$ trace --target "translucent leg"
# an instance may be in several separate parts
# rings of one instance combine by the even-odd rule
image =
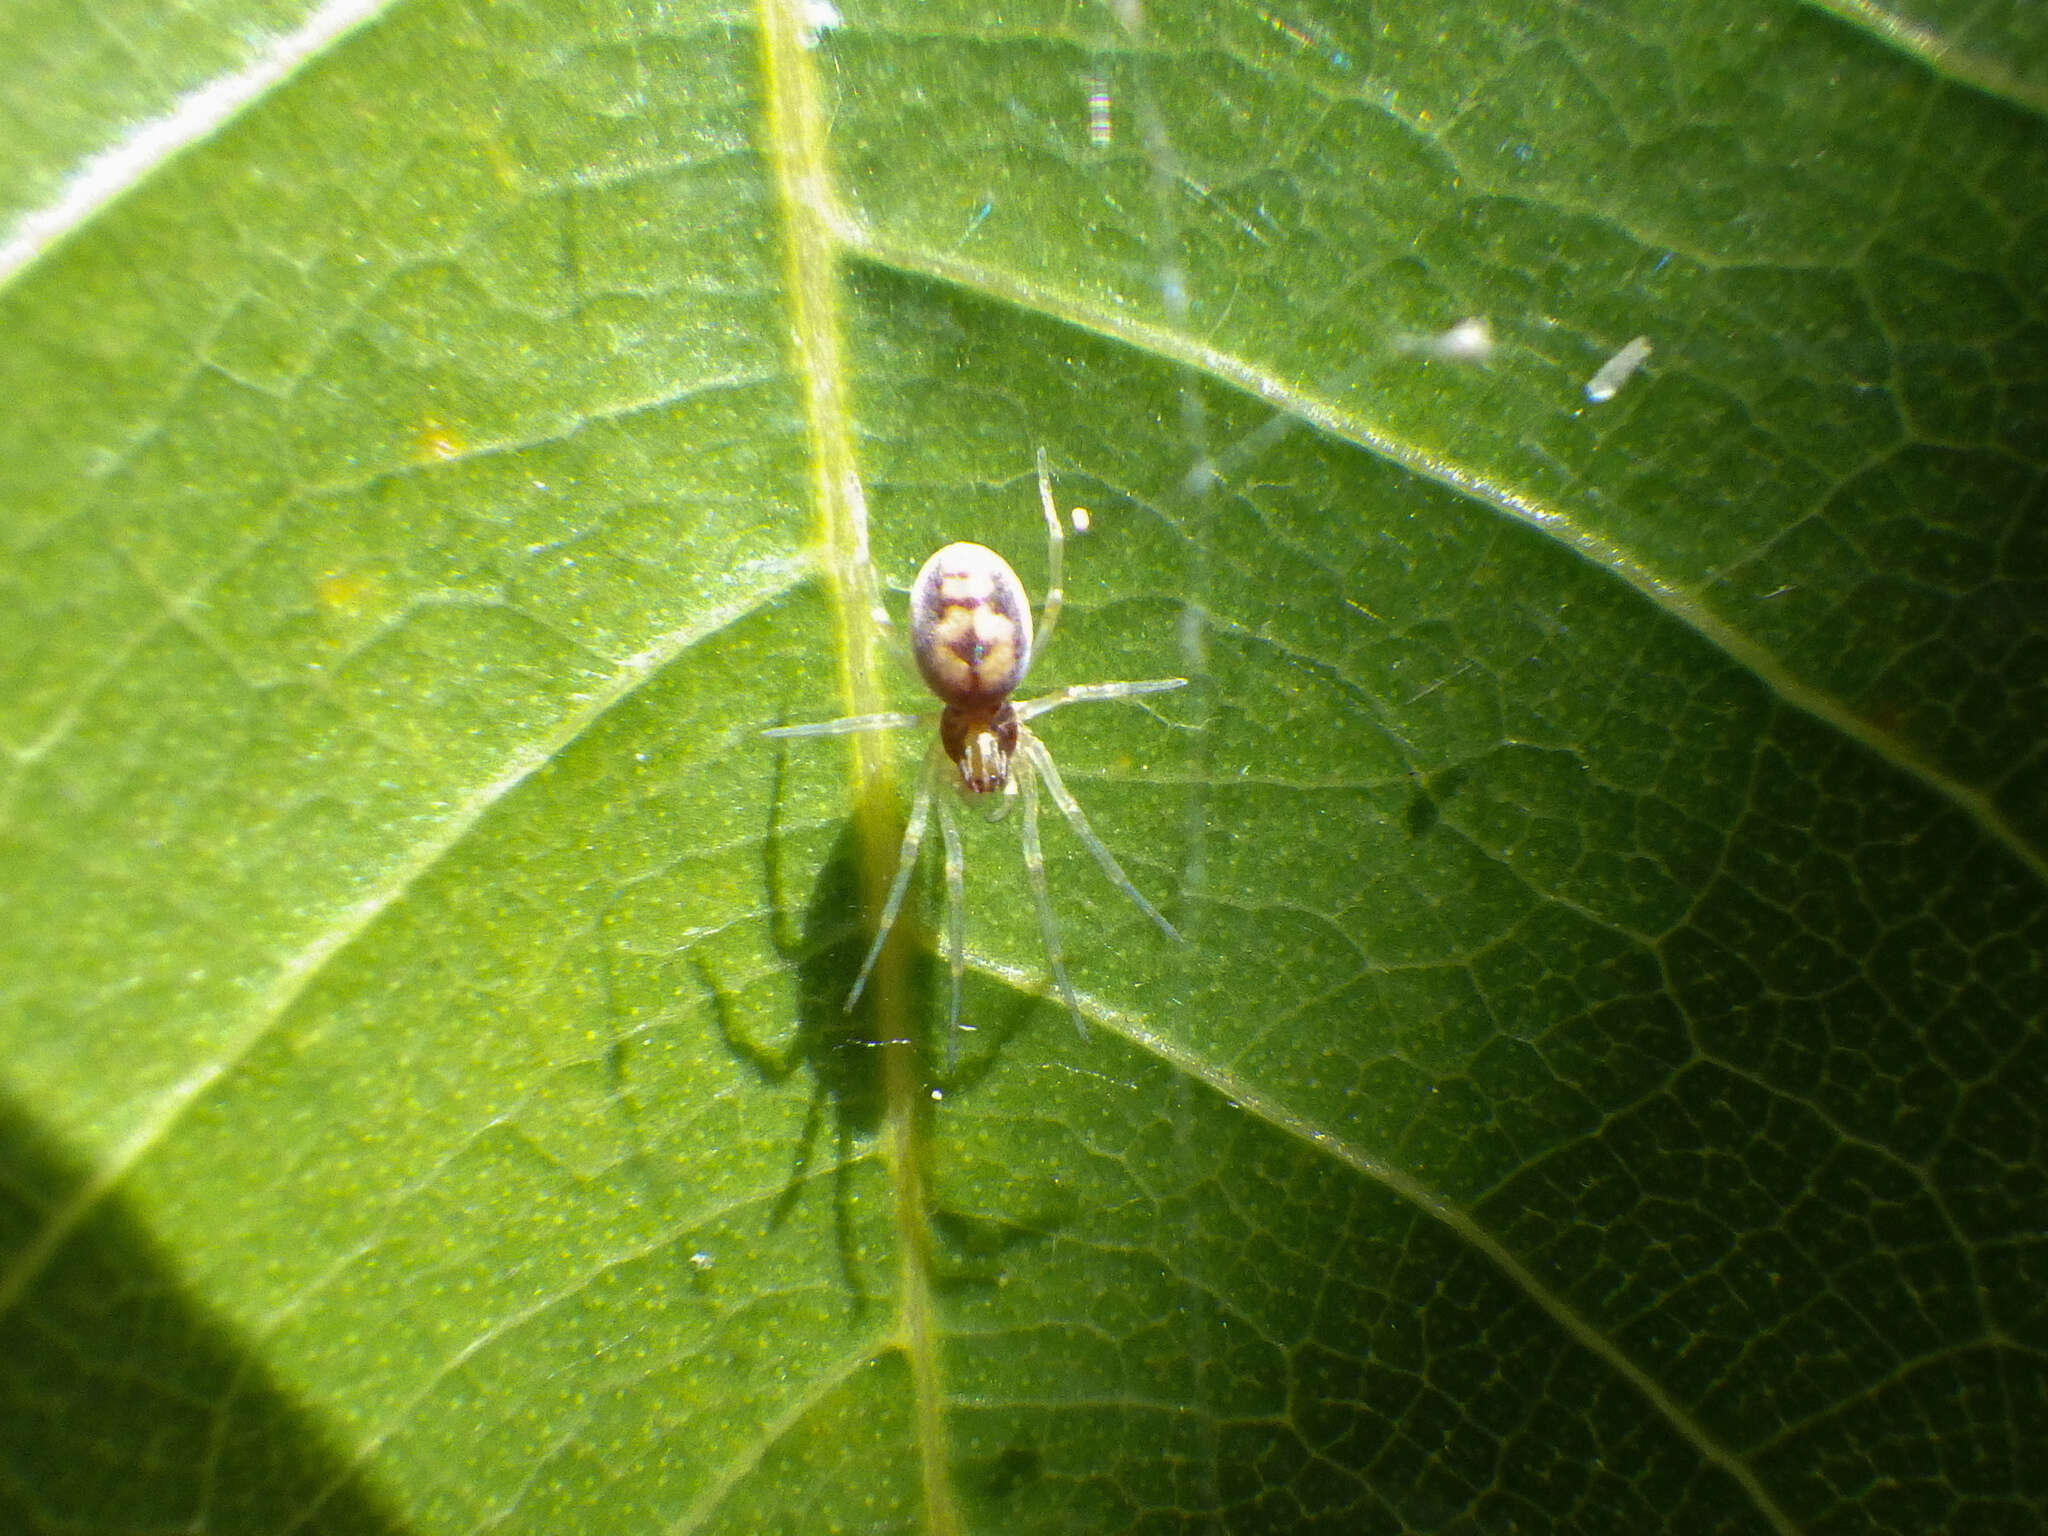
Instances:
[[[1036,468],[1042,508],[1048,531],[1048,589],[1032,647],[1032,658],[1042,652],[1056,625],[1063,603],[1063,559],[1065,536],[1064,528],[1053,500],[1047,455],[1042,445],[1036,449]]]
[[[1045,780],[1047,791],[1064,815],[1075,834],[1111,882],[1170,938],[1180,942],[1180,935],[1132,884],[1108,849],[1093,832],[1078,803],[1064,785],[1048,749],[1029,730],[1019,730],[1019,755]],[[1034,803],[1031,774],[1025,775],[1027,818]],[[1034,845],[1035,835],[1027,829],[1027,849]]]
[[[1054,981],[1083,1041],[1089,1037],[1064,966],[1057,929],[1050,902],[1039,837],[1036,777],[1028,760],[1020,774],[1024,807],[1022,834],[1023,856],[1043,945]]]
[[[1146,680],[1070,686],[1040,697],[1017,703],[1013,706],[1019,721],[1028,720],[1068,703],[1109,700],[1168,691],[1186,686],[1186,680],[1178,677]]]
[[[964,966],[964,859],[957,809],[950,793],[941,792],[938,808],[945,852],[946,914],[946,936],[950,977],[950,988],[945,1070],[950,1074],[956,1064]]]
[[[852,1012],[878,959],[897,916],[914,869],[931,808],[933,774],[928,766],[919,776],[918,787],[902,843],[897,870],[888,892],[873,941],[845,1003],[845,1011]]]
[[[898,641],[896,628],[884,603],[881,579],[873,561],[869,529],[869,515],[863,487],[856,472],[849,469],[842,482],[843,497],[848,512],[859,581],[870,618],[883,650],[914,679],[918,676],[907,646]]]
[[[873,730],[885,730],[925,724],[936,725],[936,717],[899,712],[848,717],[830,721],[801,725],[770,728],[761,733],[764,738],[789,738],[835,736]]]
[[[897,642],[896,631],[882,598],[880,579],[873,563],[869,535],[868,511],[863,488],[857,474],[849,469],[841,487],[851,523],[855,559],[869,615],[883,649],[895,657],[899,663],[908,666],[907,649]],[[894,712],[850,717],[804,725],[776,727],[761,732],[767,738],[823,737],[936,723],[937,716]]]
[[[869,534],[868,512],[863,488],[856,472],[849,470],[844,477],[843,492],[852,525],[855,559],[860,567],[870,616],[885,649],[900,650],[895,641],[895,630],[882,599],[879,578],[873,563]]]

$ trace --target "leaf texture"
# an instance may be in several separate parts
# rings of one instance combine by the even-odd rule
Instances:
[[[0,746],[0,1525],[34,1531],[2033,1531],[2048,1510],[2048,966],[2048,133],[2025,9],[1596,6],[547,4],[185,8],[174,36],[144,9],[27,8],[1,32],[0,144]],[[1091,528],[1067,539],[1065,614],[1027,689],[1173,675],[1188,689],[1049,714],[1040,730],[1104,844],[1188,939],[1169,944],[1047,812],[1050,897],[1089,1031],[1078,1040],[1048,980],[1015,818],[966,818],[967,980],[959,1067],[945,1072],[944,884],[930,861],[869,1002],[845,1011],[924,740],[762,741],[764,727],[927,704],[867,632],[844,471],[858,467],[889,607],[934,546],[983,541],[1044,589],[1034,447]],[[1608,401],[1584,385],[1638,335],[1651,352]]]

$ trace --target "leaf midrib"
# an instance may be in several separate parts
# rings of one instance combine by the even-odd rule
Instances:
[[[802,387],[814,502],[821,516],[842,688],[851,715],[870,715],[882,708],[878,646],[867,609],[868,558],[845,359],[840,288],[844,257],[828,141],[829,121],[816,71],[815,36],[802,13],[804,0],[761,0],[761,59],[767,105],[762,131],[781,220],[793,372]],[[901,943],[884,946],[870,986],[881,1042],[889,1176],[900,1273],[897,1338],[911,1377],[924,1522],[930,1536],[951,1536],[959,1530],[939,1369],[935,1299],[926,1226],[928,1206],[921,1141],[927,1133],[918,1115],[922,1075],[908,1023],[910,993]],[[898,833],[889,744],[871,732],[850,738],[851,797],[864,906],[872,922],[882,909]]]

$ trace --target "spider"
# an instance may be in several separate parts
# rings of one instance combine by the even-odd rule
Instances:
[[[1107,879],[1169,938],[1180,943],[1180,934],[1129,880],[1063,782],[1048,747],[1025,723],[1064,704],[1131,697],[1181,688],[1186,679],[1166,678],[1070,686],[1030,700],[1010,702],[1052,635],[1062,606],[1064,531],[1054,505],[1047,457],[1042,446],[1036,453],[1037,480],[1048,537],[1048,590],[1034,637],[1028,593],[1010,565],[992,550],[969,541],[946,545],[927,559],[909,590],[910,658],[925,685],[944,707],[932,714],[886,713],[766,730],[770,738],[820,737],[936,724],[938,733],[927,754],[876,932],[844,1007],[855,1008],[900,910],[936,799],[945,852],[946,928],[950,981],[946,1069],[955,1064],[964,964],[964,861],[955,799],[995,797],[987,819],[999,820],[1022,789],[1022,857],[1051,977],[1081,1037],[1088,1034],[1064,965],[1038,836],[1040,782]],[[868,544],[866,506],[857,478],[849,474],[846,483],[858,562],[865,572],[870,613],[886,648],[896,650],[895,629],[883,604]],[[934,792],[944,779],[952,792]]]

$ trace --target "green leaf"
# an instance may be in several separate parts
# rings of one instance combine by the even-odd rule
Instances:
[[[15,8],[1,37],[0,181],[0,744],[0,1526],[41,1531],[2035,1530],[2048,1509],[2048,692],[2048,76],[2029,8],[1590,5],[987,6],[249,5]],[[764,727],[924,705],[868,632],[846,476],[857,467],[891,608],[938,543],[985,541],[1044,589],[1034,447],[1093,530],[1068,541],[1065,612],[1029,688],[1177,674],[1188,689],[1050,714],[1041,732],[1103,842],[1188,941],[1160,936],[1048,810],[1045,865],[1087,1040],[1052,993],[1013,818],[966,818],[967,1032],[950,1075],[936,854],[866,1001],[845,1012],[924,745],[913,733],[763,742]],[[1653,350],[1610,400],[1583,386],[1635,336]],[[1491,347],[1460,358],[1445,336],[1477,318]]]

